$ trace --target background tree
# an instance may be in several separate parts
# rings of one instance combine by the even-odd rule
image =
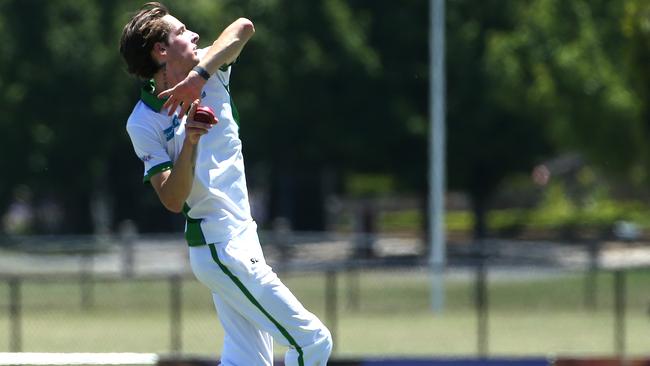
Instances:
[[[428,2],[416,1],[395,4],[386,0],[244,1],[172,0],[164,2],[175,14],[203,36],[199,45],[206,46],[227,24],[240,16],[252,18],[258,32],[243,52],[233,74],[233,95],[240,112],[250,188],[269,195],[269,217],[289,217],[296,229],[311,230],[324,228],[323,199],[331,193],[345,194],[346,184],[357,173],[388,176],[395,191],[426,196],[428,105]],[[486,235],[485,215],[497,186],[512,174],[531,171],[532,166],[560,150],[582,151],[588,159],[639,185],[647,181],[649,153],[644,141],[648,131],[648,92],[649,6],[641,0],[611,1],[560,0],[488,1],[451,0],[447,2],[448,167],[449,189],[468,192],[476,217],[475,235]],[[182,218],[165,213],[150,187],[139,184],[143,168],[134,155],[123,125],[138,97],[139,82],[128,76],[116,48],[123,25],[142,1],[0,0],[0,93],[4,116],[0,123],[4,136],[0,201],[0,213],[6,213],[16,194],[27,196],[38,214],[34,232],[86,233],[114,229],[121,220],[134,219],[143,231],[168,231],[181,229]],[[60,211],[46,209],[55,205]]]
[[[544,133],[544,126],[524,108],[516,104],[518,89],[494,82],[493,60],[499,58],[490,47],[493,39],[501,34],[511,35],[517,32],[515,28],[518,7],[527,7],[528,2],[498,1],[479,2],[467,1],[452,1],[448,2],[447,27],[447,73],[448,143],[448,170],[449,188],[466,192],[470,197],[475,219],[474,236],[480,238],[486,235],[486,215],[490,200],[501,182],[507,177],[518,172],[530,171],[535,162],[551,151]]]
[[[558,148],[579,150],[590,159],[613,173],[629,172],[643,153],[643,136],[640,116],[642,101],[631,86],[632,75],[627,72],[629,64],[629,43],[622,31],[625,2],[595,1],[530,1],[526,6],[517,6],[513,32],[495,35],[490,43],[489,67],[492,72],[491,82],[503,91],[512,90],[518,93],[501,93],[498,98],[510,103],[509,109],[528,109],[530,116],[546,126],[546,135]]]

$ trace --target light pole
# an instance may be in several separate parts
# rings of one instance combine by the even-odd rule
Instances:
[[[445,48],[445,0],[430,0],[430,87],[430,125],[429,148],[429,208],[430,254],[429,263],[431,267],[432,291],[432,308],[434,312],[442,312],[444,305],[444,271],[446,259],[444,217],[445,183]]]

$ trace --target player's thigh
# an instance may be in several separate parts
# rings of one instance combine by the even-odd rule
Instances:
[[[329,332],[318,318],[306,309],[302,304],[277,276],[274,272],[267,272],[265,276],[259,277],[235,267],[228,269],[232,274],[232,281],[236,283],[240,293],[223,299],[234,308],[243,316],[273,335],[276,341],[286,346],[302,346],[312,344],[323,338],[329,337]]]

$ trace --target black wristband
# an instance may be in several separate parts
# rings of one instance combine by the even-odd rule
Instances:
[[[207,81],[211,76],[203,67],[196,65],[192,70],[196,72],[203,78]]]

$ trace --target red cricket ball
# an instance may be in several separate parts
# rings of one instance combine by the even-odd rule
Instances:
[[[206,106],[198,106],[194,115],[194,116],[193,120],[199,122],[211,124],[216,124],[218,121],[213,110],[210,107]]]

